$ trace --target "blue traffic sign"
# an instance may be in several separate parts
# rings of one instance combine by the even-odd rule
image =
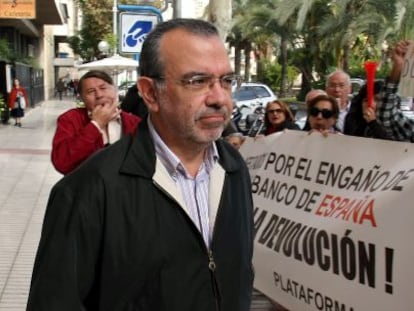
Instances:
[[[148,34],[157,23],[159,19],[157,15],[146,14],[131,12],[124,12],[120,14],[121,33],[120,40],[121,38],[120,51],[123,53],[140,53],[144,41]]]
[[[150,32],[153,27],[153,25],[151,21],[137,21],[130,29],[124,39],[125,44],[132,48],[136,46],[138,43],[142,43],[145,39],[147,34]]]

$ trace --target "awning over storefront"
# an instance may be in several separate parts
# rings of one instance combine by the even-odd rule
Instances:
[[[63,24],[62,16],[61,15],[59,10],[59,6],[56,2],[56,0],[37,0],[36,7],[37,13],[37,17],[35,22],[36,24],[51,25],[59,25]]]

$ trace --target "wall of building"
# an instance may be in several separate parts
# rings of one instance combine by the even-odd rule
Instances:
[[[53,31],[54,26],[45,26],[44,30],[42,50],[40,58],[42,67],[44,71],[44,84],[45,100],[51,99],[54,93],[55,77],[54,72],[53,59],[55,58],[54,47],[54,43],[55,45]]]

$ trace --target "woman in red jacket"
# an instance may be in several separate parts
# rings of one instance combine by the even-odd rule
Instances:
[[[22,127],[21,120],[24,116],[24,110],[27,106],[28,102],[28,99],[26,91],[20,84],[20,82],[17,78],[15,79],[14,80],[14,85],[11,91],[9,96],[8,105],[11,110],[11,117],[15,118],[15,124],[13,125],[17,126]]]
[[[75,108],[67,111],[58,117],[56,130],[52,144],[52,162],[57,171],[63,174],[67,174],[72,171],[95,152],[100,149],[119,140],[122,136],[135,133],[140,118],[132,114],[121,111],[118,107],[118,100],[117,91],[112,79],[107,73],[100,71],[94,70],[86,73],[79,81],[78,90],[81,97],[85,105],[85,108]]]

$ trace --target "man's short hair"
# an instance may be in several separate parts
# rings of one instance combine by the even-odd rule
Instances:
[[[307,103],[312,99],[317,96],[322,95],[327,95],[326,91],[321,89],[312,89],[306,94],[305,98],[305,102]]]
[[[350,85],[351,85],[350,75],[346,72],[341,69],[337,69],[329,74],[328,75],[326,78],[326,85],[324,86],[328,87],[331,79],[334,75],[340,74],[344,76],[347,84]]]
[[[159,51],[161,39],[167,32],[178,29],[182,29],[192,34],[205,37],[219,36],[217,28],[212,24],[206,21],[197,19],[177,18],[179,19],[174,19],[158,24],[149,34],[143,44],[140,56],[140,61],[139,72],[140,76],[144,76],[156,78],[164,75],[164,66],[163,61],[160,56],[160,51]],[[186,48],[184,47],[170,47],[173,48]]]
[[[89,71],[81,77],[78,83],[78,87],[77,89],[79,94],[82,95],[83,84],[84,80],[88,79],[89,78],[97,78],[102,80],[106,82],[111,85],[115,85],[114,84],[113,80],[109,74],[103,71],[97,70],[93,70]]]

